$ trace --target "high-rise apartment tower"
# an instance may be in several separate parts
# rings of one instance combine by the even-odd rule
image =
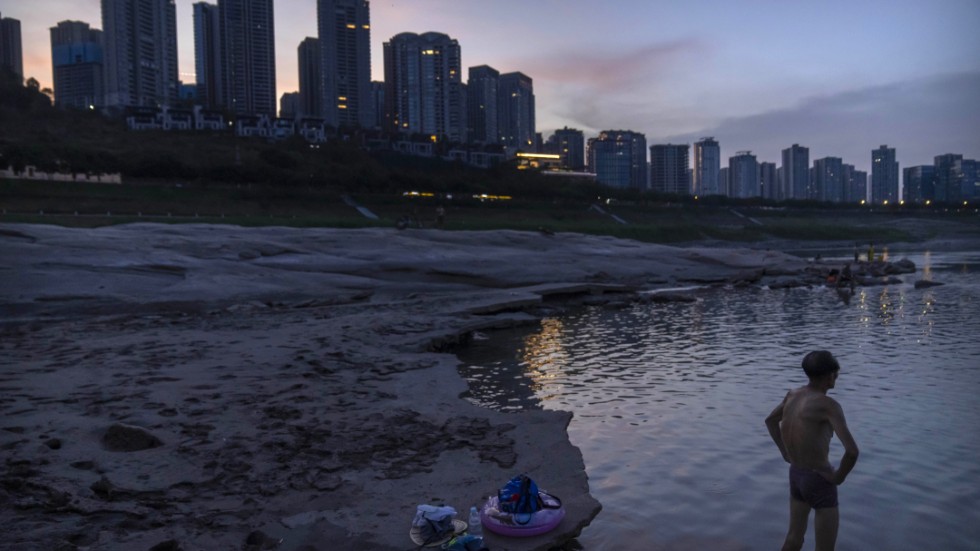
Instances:
[[[112,107],[148,106],[156,107],[176,104],[178,96],[178,76],[176,10],[174,0],[102,0],[105,95],[105,106]]]
[[[103,84],[103,63],[102,34],[99,30],[91,29],[88,23],[73,21],[63,21],[50,29],[54,83],[55,104],[62,107],[87,108],[101,107],[104,101]]]
[[[320,44],[321,114],[327,124],[338,127],[363,128],[372,128],[376,121],[371,82],[370,27],[369,3],[365,0],[317,0],[318,36]]]

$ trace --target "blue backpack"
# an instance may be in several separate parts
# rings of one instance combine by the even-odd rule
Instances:
[[[522,523],[518,521],[519,524],[525,524],[530,521],[530,515],[544,508],[557,509],[561,507],[561,500],[555,496],[540,491],[536,483],[524,473],[512,478],[505,486],[498,491],[498,506],[501,511],[515,515],[528,515],[528,520]],[[541,498],[542,494],[550,498],[548,502]]]

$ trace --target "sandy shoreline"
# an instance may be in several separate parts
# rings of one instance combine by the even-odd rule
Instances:
[[[0,224],[0,416],[2,542],[14,548],[85,549],[260,549],[350,549],[397,550],[414,548],[407,535],[417,503],[445,503],[463,513],[514,475],[524,471],[564,500],[569,515],[555,533],[525,540],[488,537],[491,550],[547,549],[573,538],[599,513],[600,505],[590,494],[581,454],[567,439],[568,413],[545,411],[506,414],[480,409],[459,397],[467,389],[448,350],[475,330],[532,322],[549,297],[587,295],[594,300],[637,300],[634,291],[694,285],[794,285],[819,283],[824,267],[772,250],[706,247],[680,248],[575,234],[314,229],[142,224],[96,229]],[[143,427],[163,444],[139,451],[110,451],[104,437],[114,422]]]

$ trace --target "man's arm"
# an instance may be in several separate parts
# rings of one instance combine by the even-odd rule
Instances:
[[[856,443],[847,426],[843,411],[840,405],[835,400],[830,400],[830,405],[828,415],[828,419],[834,431],[844,447],[845,451],[838,468],[834,473],[832,481],[838,485],[842,484],[849,473],[855,465],[859,455],[859,450]]]
[[[784,459],[787,463],[791,463],[785,445],[782,439],[780,428],[780,423],[782,419],[784,406],[786,402],[785,396],[783,400],[769,415],[765,421],[767,428],[772,439],[777,446]]]

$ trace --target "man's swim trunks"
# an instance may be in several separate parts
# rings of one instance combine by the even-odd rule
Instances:
[[[789,473],[790,491],[792,498],[806,503],[815,509],[838,507],[838,497],[837,486],[825,478],[822,474],[817,471],[790,465]]]

